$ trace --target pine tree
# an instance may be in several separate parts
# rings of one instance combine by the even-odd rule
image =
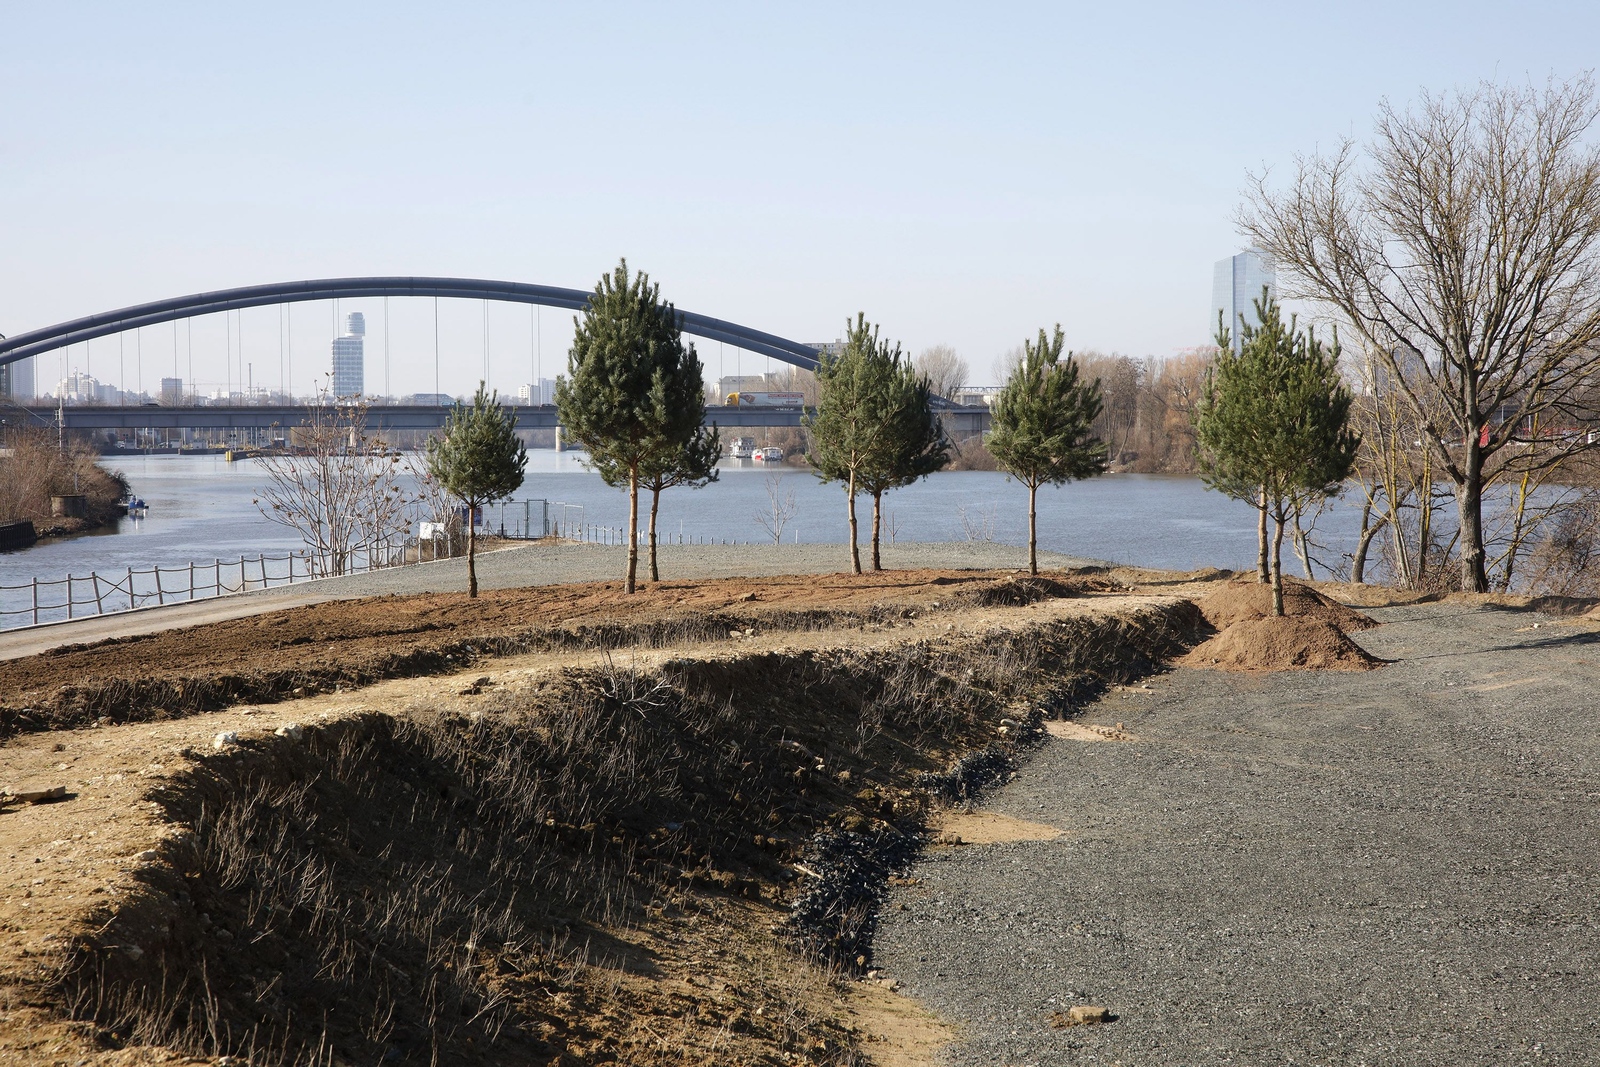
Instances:
[[[1101,474],[1105,469],[1106,446],[1092,433],[1092,424],[1101,412],[1099,382],[1080,383],[1078,365],[1069,352],[1063,360],[1064,337],[1059,323],[1049,339],[1041,328],[1037,342],[1025,342],[1023,356],[992,405],[987,447],[1003,470],[1029,488],[1029,573],[1037,574],[1036,494],[1040,485],[1064,483]]]
[[[863,466],[856,479],[859,490],[873,497],[871,540],[872,570],[882,570],[880,558],[882,496],[889,490],[905,486],[941,469],[949,463],[949,443],[943,432],[941,421],[931,408],[932,387],[927,377],[916,370],[910,361],[898,361],[884,378],[879,417],[884,429],[879,446]]]
[[[526,459],[525,447],[515,434],[516,416],[498,404],[497,394],[488,394],[481,380],[470,408],[457,404],[449,415],[441,437],[430,437],[427,447],[426,469],[448,495],[460,500],[467,509],[469,597],[479,596],[475,567],[475,517],[478,508],[511,495],[523,484]]]
[[[648,536],[650,581],[660,582],[657,558],[658,531],[657,526],[660,493],[669,487],[683,486],[698,488],[717,480],[716,464],[721,457],[722,448],[718,429],[698,426],[689,442],[673,452],[664,451],[649,458],[641,468],[640,485],[651,492]],[[703,395],[700,377],[695,375],[696,389]]]
[[[591,463],[609,486],[627,486],[629,494],[629,540],[626,590],[635,592],[638,559],[638,490],[652,464],[665,471],[693,443],[705,417],[701,366],[692,346],[683,346],[679,318],[672,304],[659,301],[659,290],[642,271],[630,279],[624,259],[611,275],[602,277],[582,315],[575,320],[576,332],[569,358],[568,374],[556,383],[556,402],[564,432],[587,449]]]
[[[1300,331],[1293,316],[1286,325],[1278,305],[1265,290],[1255,305],[1259,326],[1241,322],[1241,347],[1232,353],[1230,332],[1219,324],[1217,360],[1209,373],[1194,417],[1201,475],[1210,487],[1259,509],[1258,546],[1265,558],[1272,588],[1274,615],[1283,616],[1281,545],[1284,526],[1291,512],[1317,499],[1335,495],[1353,470],[1360,438],[1348,427],[1352,396],[1338,374],[1339,347],[1336,331],[1331,346],[1323,345],[1312,330]],[[1266,521],[1274,523],[1271,541],[1266,540]]]
[[[859,313],[855,323],[847,326],[847,340],[838,355],[824,355],[816,372],[819,391],[818,407],[801,418],[810,442],[808,458],[823,481],[842,481],[846,491],[852,567],[854,574],[862,573],[855,502],[867,474],[885,469],[884,459],[895,431],[887,414],[901,360],[901,348],[879,340],[878,330]]]

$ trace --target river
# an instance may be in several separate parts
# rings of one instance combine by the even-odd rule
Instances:
[[[301,548],[296,534],[264,518],[252,500],[267,480],[257,461],[229,463],[221,456],[118,456],[104,462],[122,471],[151,508],[143,520],[127,519],[94,534],[44,543],[20,552],[0,555],[0,586],[151,566],[174,567]],[[1040,548],[1076,556],[1171,569],[1249,566],[1255,547],[1255,510],[1210,491],[1194,478],[1124,474],[1040,489],[1038,504]],[[885,496],[886,540],[948,541],[987,536],[1004,543],[1026,544],[1026,488],[994,472],[943,472]],[[759,542],[771,539],[755,518],[768,507],[769,470],[765,464],[727,460],[717,482],[698,490],[672,489],[662,495],[660,526],[663,537]],[[615,528],[626,526],[627,496],[584,468],[582,454],[529,451],[526,480],[515,499],[538,498],[571,506],[551,512],[586,524]],[[842,487],[822,483],[804,469],[780,467],[780,494],[794,493],[795,516],[784,530],[784,541],[844,542],[848,536]],[[1319,521],[1317,535],[1330,562],[1352,546],[1360,518],[1355,508],[1336,504]],[[871,501],[864,497],[858,507],[865,542]]]

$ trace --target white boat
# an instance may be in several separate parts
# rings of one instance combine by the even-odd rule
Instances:
[[[770,462],[781,462],[783,459],[783,449],[776,447],[765,447],[756,451],[754,458],[759,461]]]

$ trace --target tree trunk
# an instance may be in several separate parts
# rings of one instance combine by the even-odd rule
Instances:
[[[638,556],[637,547],[638,491],[638,467],[630,467],[629,484],[628,560],[626,582],[626,593],[631,594],[636,591],[636,580]]]
[[[881,492],[874,493],[872,525],[872,545],[871,549],[872,561],[872,570],[881,572],[880,551],[881,503]]]
[[[1352,584],[1364,584],[1364,570],[1371,543],[1388,521],[1388,516],[1379,516],[1377,523],[1371,523],[1372,506],[1369,499],[1363,508],[1361,529],[1357,547],[1352,559],[1351,580]]]
[[[856,491],[854,470],[852,470],[847,482],[847,509],[853,574],[862,574],[862,569],[857,536],[858,528],[855,504]]]
[[[475,515],[475,507],[469,502],[467,509],[468,547],[469,598],[477,598],[479,589],[475,571],[475,524],[473,520]]]
[[[1277,617],[1284,617],[1283,592],[1281,566],[1281,545],[1284,529],[1284,521],[1281,514],[1274,514],[1274,531],[1271,548],[1271,575],[1273,614]]]
[[[1038,575],[1036,548],[1037,544],[1036,523],[1036,500],[1037,484],[1029,484],[1029,569],[1030,575]]]
[[[1262,486],[1260,490],[1259,501],[1258,536],[1258,582],[1264,584],[1270,580],[1269,571],[1269,557],[1267,523],[1268,517],[1268,505],[1266,487]]]
[[[1315,577],[1309,551],[1308,538],[1302,526],[1300,509],[1297,505],[1293,513],[1293,526],[1291,536],[1291,541],[1294,552],[1301,563],[1308,581],[1314,581]]]
[[[649,557],[650,581],[655,582],[660,582],[657,560],[657,523],[660,489],[652,485],[652,500],[649,519]]]
[[[1461,559],[1461,580],[1464,591],[1484,593],[1489,590],[1486,568],[1482,526],[1482,476],[1483,458],[1476,432],[1468,442],[1463,467],[1464,478],[1457,488]]]

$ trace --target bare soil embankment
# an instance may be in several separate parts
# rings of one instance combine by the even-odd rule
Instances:
[[[1180,599],[1092,595],[1110,580],[903,572],[879,576],[664,584],[631,599],[609,586],[342,603],[4,663],[11,740],[0,752],[0,784],[62,780],[69,799],[0,813],[1,1049],[12,1055],[136,1063],[243,1054],[257,1063],[876,1063],[938,1030],[873,984],[837,981],[870,965],[876,902],[887,876],[916,852],[930,809],[1009,775],[1044,714],[1147,670],[1188,641],[1198,615]]]

